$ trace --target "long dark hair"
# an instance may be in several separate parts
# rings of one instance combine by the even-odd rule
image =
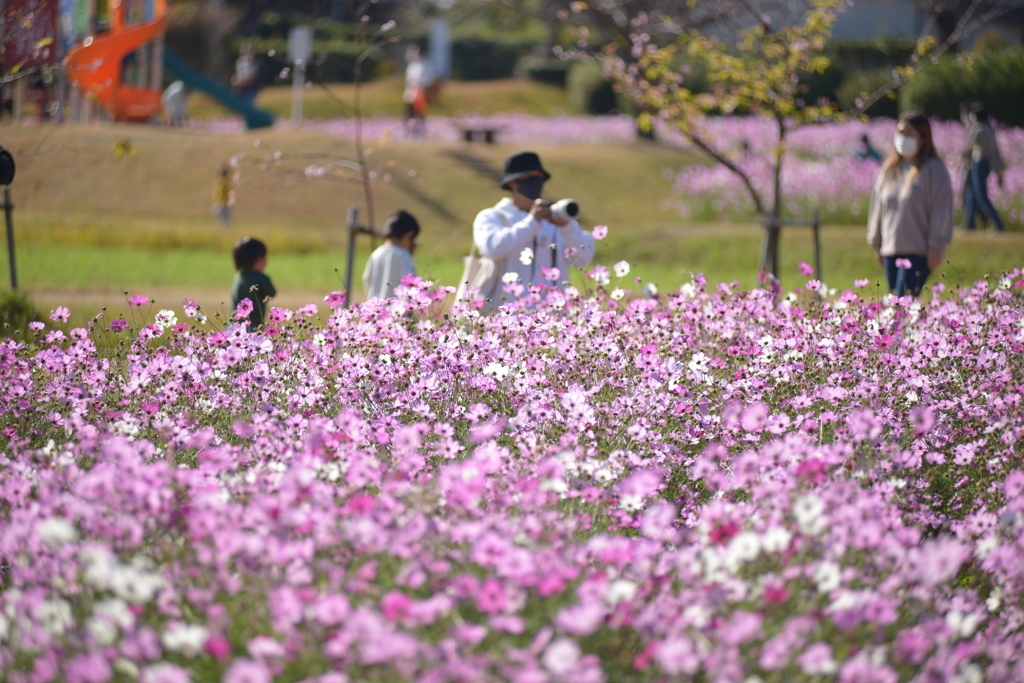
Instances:
[[[922,113],[911,111],[901,115],[897,123],[897,128],[902,122],[910,126],[920,135],[920,142],[918,151],[913,161],[914,169],[908,176],[907,183],[911,182],[918,172],[922,165],[930,159],[938,157],[934,144],[930,122]],[[881,173],[884,179],[888,181],[896,174],[902,157],[894,149],[882,166]]]

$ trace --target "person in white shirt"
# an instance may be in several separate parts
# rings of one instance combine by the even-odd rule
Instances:
[[[412,45],[407,49],[406,54],[407,65],[405,75],[405,87],[403,99],[407,106],[406,128],[413,137],[422,137],[424,130],[424,122],[433,87],[438,83],[438,76],[431,64],[423,59],[418,46]]]
[[[415,265],[412,256],[416,246],[416,241],[420,228],[415,218],[405,211],[400,210],[389,216],[385,224],[386,236],[384,244],[376,249],[370,256],[363,274],[363,282],[367,299],[388,299],[394,297],[394,291],[404,276],[415,273]]]
[[[474,243],[481,256],[481,277],[470,286],[477,291],[475,296],[484,300],[486,308],[493,308],[515,298],[515,294],[504,291],[504,284],[517,281],[524,293],[531,285],[562,285],[570,280],[569,268],[587,268],[595,255],[595,241],[591,234],[583,231],[575,219],[564,221],[552,217],[548,202],[541,198],[543,184],[552,176],[543,168],[537,153],[523,150],[507,158],[501,188],[511,191],[511,197],[502,199],[496,206],[481,211],[473,222]]]

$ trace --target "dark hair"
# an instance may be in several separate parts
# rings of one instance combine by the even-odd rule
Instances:
[[[977,122],[985,122],[989,120],[989,115],[984,104],[980,102],[976,102],[971,105],[970,110],[974,115]]]
[[[252,269],[256,262],[262,257],[267,256],[267,249],[264,243],[257,239],[249,237],[244,237],[237,241],[234,246],[232,253],[236,269],[239,270],[247,270]]]
[[[410,214],[403,210],[398,210],[389,216],[385,221],[386,237],[393,239],[400,239],[411,232],[414,235],[419,235],[420,227],[416,219]]]

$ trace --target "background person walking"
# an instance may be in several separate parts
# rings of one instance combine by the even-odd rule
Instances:
[[[1002,187],[1005,166],[997,144],[994,127],[990,123],[987,111],[979,102],[971,107],[968,120],[970,124],[965,147],[962,153],[965,161],[970,166],[970,182],[965,184],[963,225],[966,230],[973,230],[976,217],[981,214],[991,222],[991,230],[1004,231],[1004,225],[988,195],[987,180],[991,172],[996,172],[998,185]]]
[[[949,173],[935,150],[930,123],[923,114],[908,111],[899,118],[894,141],[894,152],[885,160],[872,191],[868,216],[867,237],[885,271],[889,289],[899,296],[919,294],[931,272],[942,263],[953,232],[953,193]]]

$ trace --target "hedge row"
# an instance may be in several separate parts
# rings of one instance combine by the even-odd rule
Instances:
[[[960,102],[983,102],[994,119],[1006,125],[1024,126],[1024,47],[1014,46],[976,60],[943,59],[937,64],[930,66],[901,88],[900,105],[902,110],[914,109],[945,119],[958,119]]]

